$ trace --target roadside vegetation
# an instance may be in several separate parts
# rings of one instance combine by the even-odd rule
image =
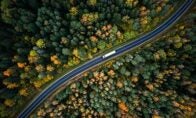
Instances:
[[[58,75],[63,75],[68,70],[78,65],[82,62],[92,59],[94,55],[111,48],[124,42],[133,39],[143,33],[151,30],[156,26],[157,26],[173,12],[175,7],[181,1],[173,0],[163,0],[155,2],[154,0],[1,0],[0,5],[0,11],[1,15],[0,22],[0,35],[1,33],[0,42],[0,117],[14,117],[16,113],[20,111],[26,104],[50,82],[56,79]]]
[[[31,116],[32,118],[36,117],[40,118],[45,117],[68,117],[72,118],[79,117],[85,117],[92,118],[96,117],[117,118],[136,118],[140,117],[145,118],[194,118],[196,114],[196,102],[195,98],[196,88],[195,80],[196,76],[195,72],[196,64],[196,47],[195,49],[196,42],[195,33],[196,29],[195,22],[195,7],[191,12],[182,18],[183,19],[166,33],[158,38],[158,41],[146,45],[136,51],[127,53],[123,56],[108,62],[98,68],[92,70],[83,74],[80,80],[73,82],[64,89],[48,100]]]

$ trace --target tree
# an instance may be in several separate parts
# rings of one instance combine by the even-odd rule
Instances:
[[[97,2],[97,0],[87,0],[87,4],[91,6],[95,6]]]
[[[45,41],[43,39],[39,39],[39,41],[38,39],[36,43],[37,47],[41,48],[45,48],[46,46]]]
[[[19,94],[22,96],[28,96],[30,94],[27,92],[27,88],[24,88],[19,90]]]
[[[98,42],[97,47],[101,50],[105,49],[106,48],[106,44],[105,41],[101,40],[99,41]]]
[[[65,55],[69,55],[70,57],[71,53],[70,49],[66,48],[63,48],[62,50],[62,54]]]
[[[78,50],[76,47],[75,50],[74,48],[72,54],[77,57],[79,57]]]
[[[72,16],[74,16],[78,14],[78,9],[76,7],[72,7],[69,11]]]
[[[138,31],[140,27],[139,20],[140,19],[135,19],[137,20],[134,20],[132,28],[134,29],[132,30]]]
[[[78,52],[79,56],[80,59],[83,60],[87,59],[88,57],[87,52],[85,48],[79,48]]]
[[[12,3],[12,1],[10,0],[3,0],[0,2],[1,4],[0,8],[1,10],[1,16],[4,22],[9,23],[11,23],[13,21],[12,18],[12,13],[13,9],[10,8]]]
[[[113,23],[118,24],[122,23],[121,22],[121,18],[122,20],[121,14],[117,13],[114,13],[112,19]]]
[[[11,99],[6,99],[4,102],[4,104],[9,107],[10,107],[14,106],[15,102]]]
[[[135,38],[136,36],[136,32],[135,31],[131,31],[129,32],[125,32],[124,34],[124,38],[125,40],[129,40]]]
[[[122,66],[120,69],[120,73],[123,75],[125,75],[126,71],[126,67]]]
[[[0,104],[0,117],[3,118],[9,117],[8,114],[7,108],[2,104]]]

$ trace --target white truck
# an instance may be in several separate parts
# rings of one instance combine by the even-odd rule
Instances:
[[[105,58],[112,55],[116,53],[115,49],[114,51],[112,51],[102,56],[102,58]]]

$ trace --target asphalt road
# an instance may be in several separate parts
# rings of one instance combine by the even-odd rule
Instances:
[[[62,85],[66,82],[72,79],[78,75],[95,66],[107,60],[111,59],[124,53],[144,43],[153,39],[153,37],[154,37],[165,31],[179,19],[190,7],[194,1],[195,0],[186,0],[176,12],[167,20],[162,24],[152,31],[146,34],[132,42],[129,43],[115,50],[115,53],[104,58],[101,56],[98,57],[91,60],[75,69],[69,72],[62,77],[55,81],[37,96],[18,116],[18,118],[27,118],[43,101],[50,95],[55,91]]]

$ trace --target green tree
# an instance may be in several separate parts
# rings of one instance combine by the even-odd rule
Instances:
[[[10,8],[12,3],[12,1],[10,0],[3,0],[0,2],[1,6],[0,4],[1,14],[1,18],[2,18],[4,22],[9,23],[11,23],[13,21],[12,18],[12,13],[13,9]]]
[[[106,42],[102,40],[98,41],[98,44],[97,45],[100,50],[102,50],[106,48]]]
[[[69,55],[70,57],[71,53],[70,49],[66,48],[63,48],[62,50],[62,54],[65,55]]]
[[[81,60],[84,60],[88,58],[87,52],[85,48],[79,48],[78,53]]]

